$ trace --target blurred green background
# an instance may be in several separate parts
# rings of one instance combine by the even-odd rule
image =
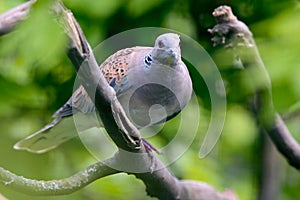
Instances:
[[[255,120],[246,107],[249,96],[246,91],[243,76],[240,70],[232,68],[228,58],[212,47],[207,29],[216,25],[211,13],[217,6],[225,4],[231,6],[235,14],[249,26],[252,31],[272,82],[273,99],[277,111],[282,114],[299,109],[300,89],[300,66],[299,62],[300,42],[300,1],[263,0],[259,1],[225,0],[154,0],[150,1],[140,0],[103,0],[99,1],[85,0],[64,0],[65,5],[74,13],[92,47],[111,36],[129,29],[141,27],[165,27],[181,32],[198,41],[215,60],[226,83],[227,99],[227,117],[221,138],[211,154],[202,160],[198,158],[201,134],[207,127],[209,120],[209,97],[205,85],[199,80],[194,86],[201,105],[201,117],[199,134],[191,147],[180,159],[168,168],[180,179],[191,179],[206,182],[221,191],[231,187],[242,200],[257,199],[261,186],[261,181],[265,174],[261,169],[267,168],[268,173],[266,179],[271,180],[270,186],[276,190],[271,191],[277,199],[284,200],[299,199],[300,175],[295,169],[291,168],[281,156],[269,149],[267,162],[262,151],[267,144],[256,127]],[[39,155],[14,150],[12,145],[22,138],[34,132],[50,121],[52,113],[64,103],[72,93],[75,73],[65,53],[66,39],[49,8],[54,1],[42,0],[35,5],[28,20],[20,24],[15,31],[0,38],[0,128],[1,132],[0,149],[0,166],[25,177],[36,179],[57,179],[67,177],[97,161],[87,151],[77,138],[48,153]],[[79,199],[93,200],[98,199],[147,199],[144,185],[141,181],[125,174],[118,174],[97,181],[71,195],[52,197],[33,197],[0,187],[0,193],[10,199]],[[286,122],[294,136],[300,141],[299,117],[295,116]],[[24,1],[20,0],[0,0],[0,14]],[[165,128],[160,140],[167,142],[172,139],[172,129]],[[169,127],[176,123],[175,118]]]

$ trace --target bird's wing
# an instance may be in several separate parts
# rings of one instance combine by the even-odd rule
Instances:
[[[117,94],[118,95],[123,93],[130,88],[131,85],[127,82],[127,78],[126,78],[129,67],[134,67],[132,62],[136,60],[135,57],[140,55],[139,51],[143,53],[140,54],[144,56],[144,52],[148,52],[152,49],[148,47],[131,47],[133,48],[128,48],[120,50],[115,53],[109,57],[100,65],[100,69],[110,86],[113,87]],[[66,103],[66,104],[56,111],[53,115],[53,117],[66,117],[78,112],[86,113],[90,113],[95,111],[95,107],[93,102],[90,98],[83,86],[79,86],[79,88],[75,91],[70,99]]]
[[[95,107],[93,102],[88,95],[83,86],[79,86],[79,88],[75,91],[70,99],[66,103],[66,104],[56,111],[52,116],[56,118],[40,130],[15,144],[14,148],[36,153],[43,153],[55,148],[62,143],[72,138],[77,136],[78,129],[83,131],[93,127],[100,127],[95,111]],[[144,47],[135,47],[121,50],[112,55],[103,62],[100,66],[101,70],[109,84],[119,93],[126,90],[129,86],[126,81],[126,73],[131,64],[132,59],[136,56],[136,52],[140,51]]]

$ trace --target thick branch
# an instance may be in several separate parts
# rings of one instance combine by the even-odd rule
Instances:
[[[22,176],[18,176],[0,167],[0,184],[11,188],[18,191],[32,195],[55,195],[68,194],[76,191],[85,186],[98,179],[112,174],[119,173],[119,171],[109,167],[103,163],[99,162],[90,166],[83,170],[69,177],[64,179],[47,181],[41,180],[36,180],[28,179]],[[106,162],[111,162],[111,160],[107,160]]]
[[[220,6],[212,13],[216,19],[218,24],[208,31],[213,34],[212,42],[214,42],[214,46],[219,45],[231,50],[237,60],[241,62],[245,70],[251,78],[252,82],[250,87],[254,87],[255,101],[252,107],[254,107],[253,111],[257,117],[258,121],[268,134],[277,148],[286,158],[291,165],[297,169],[300,169],[300,146],[292,136],[280,116],[276,112],[273,106],[271,91],[271,85],[267,71],[260,56],[251,33],[247,26],[236,18],[233,14],[230,7],[226,6]]]

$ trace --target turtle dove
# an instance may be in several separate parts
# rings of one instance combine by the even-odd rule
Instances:
[[[192,83],[187,69],[181,58],[180,39],[179,35],[172,33],[168,33],[157,36],[154,47],[143,47],[139,46],[123,49],[118,51],[109,57],[100,65],[100,69],[109,84],[116,92],[117,97],[130,120],[140,129],[149,126],[162,123],[174,117],[184,108],[191,98],[192,90]],[[15,144],[14,149],[21,149],[36,153],[42,153],[52,149],[64,142],[76,136],[76,130],[74,127],[74,120],[72,116],[80,115],[82,119],[87,119],[82,129],[89,129],[96,125],[89,119],[95,111],[94,103],[88,95],[83,86],[79,86],[68,101],[59,109],[54,114],[55,120],[40,130]]]

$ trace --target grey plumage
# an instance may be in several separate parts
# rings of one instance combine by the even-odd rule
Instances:
[[[189,101],[192,93],[192,83],[187,69],[181,58],[180,42],[179,35],[171,33],[167,33],[159,36],[156,40],[154,47],[134,47],[120,50],[105,60],[100,66],[101,71],[108,82],[114,89],[121,104],[130,120],[139,128],[141,128],[161,123],[177,115]],[[13,148],[26,150],[37,153],[42,153],[54,148],[64,142],[75,136],[77,125],[82,130],[102,126],[95,119],[95,106],[83,87],[79,87],[65,104],[53,114],[54,121],[47,125],[42,129],[17,143]],[[76,128],[72,118],[73,114],[80,122],[76,120]]]

